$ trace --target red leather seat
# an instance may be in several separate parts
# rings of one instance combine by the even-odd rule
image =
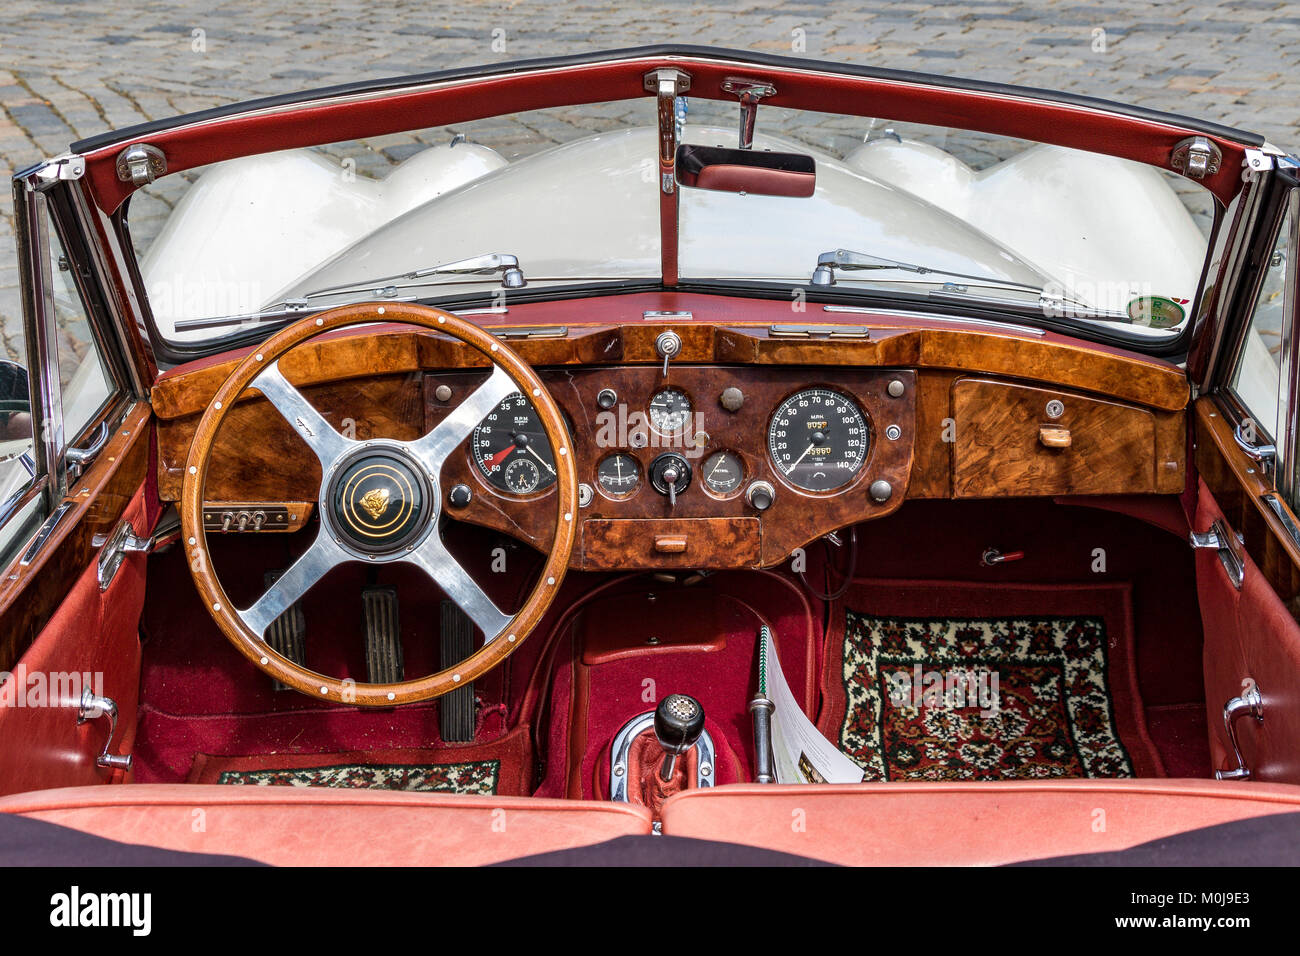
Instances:
[[[1157,779],[954,783],[879,783],[848,785],[790,786],[740,784],[682,792],[668,799],[661,810],[664,834],[740,843],[847,865],[994,865],[1048,857],[1119,850],[1181,832],[1262,815],[1300,811],[1300,785]]]
[[[349,865],[482,865],[539,853],[590,845],[623,836],[651,834],[651,817],[645,808],[602,802],[313,788],[132,784],[67,788],[0,797],[0,812],[19,814],[118,841],[192,852],[234,855],[282,866]]]

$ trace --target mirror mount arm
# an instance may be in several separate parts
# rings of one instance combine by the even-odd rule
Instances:
[[[772,84],[765,81],[728,77],[723,81],[722,88],[725,92],[736,94],[740,101],[739,149],[752,149],[758,105],[763,98],[774,95],[777,91]]]

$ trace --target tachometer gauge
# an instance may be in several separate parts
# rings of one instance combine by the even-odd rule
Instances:
[[[768,446],[773,463],[785,480],[802,489],[819,492],[830,491],[848,484],[863,466],[870,442],[869,431],[864,415],[853,401],[840,393],[827,389],[814,388],[801,391],[789,397],[776,411],[769,427]]]
[[[492,487],[510,494],[528,494],[546,489],[555,483],[557,477],[549,441],[535,410],[522,394],[514,393],[506,398],[492,411],[487,414],[475,429],[472,436],[472,456],[483,477]]]
[[[734,493],[739,489],[743,476],[743,468],[739,456],[729,451],[718,451],[708,456],[698,471],[704,484],[709,491],[720,497],[726,497]]]
[[[670,387],[661,390],[652,397],[649,406],[649,415],[652,426],[661,434],[672,435],[682,430],[687,423],[691,412],[691,403],[686,394],[679,389]]]
[[[603,494],[613,498],[626,498],[638,489],[641,479],[641,473],[638,461],[632,456],[622,452],[618,452],[608,456],[599,463],[597,470],[597,479]]]

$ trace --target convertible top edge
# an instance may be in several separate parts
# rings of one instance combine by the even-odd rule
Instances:
[[[89,153],[195,123],[236,116],[247,112],[295,106],[346,96],[392,92],[425,85],[619,61],[687,58],[698,60],[730,61],[761,67],[808,70],[820,73],[944,87],[956,90],[1003,96],[1028,96],[1065,105],[1103,110],[1145,121],[1161,123],[1230,140],[1246,147],[1259,148],[1266,143],[1261,135],[1193,117],[1080,94],[959,77],[722,48],[690,45],[659,44],[647,46],[522,60],[368,80],[258,98],[130,126],[77,141],[69,147],[73,153]]]

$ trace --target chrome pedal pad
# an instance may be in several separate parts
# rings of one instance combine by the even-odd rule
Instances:
[[[474,689],[472,681],[440,697],[439,731],[443,742],[469,742],[475,740],[476,718]],[[444,599],[440,609],[440,631],[441,667],[445,669],[461,662],[470,656],[474,649],[474,627],[470,618],[453,602]]]
[[[270,624],[266,633],[266,640],[272,649],[282,656],[299,665],[305,664],[305,618],[300,600],[295,602]],[[265,572],[264,578],[264,588],[268,589],[284,574],[283,570]],[[283,691],[292,689],[287,685],[275,679],[273,686],[275,691]]]
[[[393,683],[402,681],[404,669],[397,596],[396,588],[375,586],[364,588],[362,594],[365,622],[365,652],[368,681],[372,683]]]

